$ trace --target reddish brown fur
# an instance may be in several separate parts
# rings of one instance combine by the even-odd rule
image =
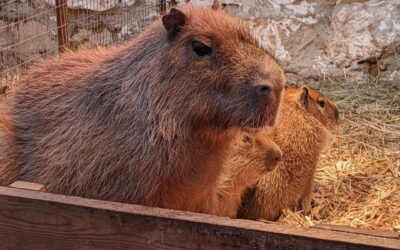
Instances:
[[[6,93],[9,89],[9,87],[7,86],[1,86],[0,89],[0,95],[6,94]]]
[[[283,208],[294,208],[300,206],[307,214],[311,209],[311,199],[314,174],[321,152],[329,141],[331,132],[337,127],[338,119],[338,110],[333,102],[315,90],[305,88],[288,88],[285,92],[283,103],[277,126],[272,132],[272,138],[279,146],[283,152],[283,158],[275,170],[270,173],[265,175],[257,184],[255,188],[251,189],[244,197],[241,211],[239,216],[242,218],[274,220],[278,219]],[[326,103],[325,108],[320,107],[317,103],[322,100]],[[310,94],[305,95],[306,91]]]
[[[224,165],[217,189],[216,205],[214,213],[218,215],[225,216],[232,218],[236,218],[244,191],[257,183],[264,173],[272,171],[276,166],[282,157],[282,153],[278,146],[267,136],[265,134],[256,132],[255,134],[243,133],[233,143],[232,148],[227,159],[224,163]]]
[[[16,178],[15,159],[15,153],[13,145],[15,144],[15,139],[12,132],[13,128],[10,119],[4,114],[3,105],[3,98],[0,104],[0,161],[2,166],[4,166],[4,171],[1,171],[0,178],[0,183],[9,183]]]
[[[9,113],[14,126],[15,143],[16,179],[43,183],[50,192],[193,211],[204,211],[210,195],[214,189],[221,170],[222,162],[231,141],[239,127],[257,127],[274,124],[279,106],[285,80],[282,70],[275,61],[258,46],[241,21],[220,10],[186,7],[181,12],[174,10],[162,20],[157,20],[145,31],[126,46],[114,48],[81,51],[65,54],[58,59],[49,60],[38,65],[20,81],[20,89],[11,93],[14,97]],[[213,55],[200,58],[192,49],[192,41],[197,41],[212,47]],[[254,89],[261,85],[268,85],[272,92],[267,96],[256,95]],[[11,172],[9,167],[0,165],[0,176],[5,172]],[[5,186],[14,180],[0,182]],[[0,155],[0,160],[8,157]]]

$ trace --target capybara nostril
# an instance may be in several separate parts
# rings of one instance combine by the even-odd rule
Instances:
[[[272,88],[270,86],[264,85],[259,85],[255,87],[256,89],[257,94],[263,96],[267,96],[272,92]]]
[[[282,155],[280,154],[278,155],[277,155],[273,158],[275,162],[279,162],[282,158]]]
[[[267,159],[267,165],[270,167],[275,167],[282,158],[282,153],[279,149],[279,151],[274,151],[276,150],[272,151],[268,154]]]

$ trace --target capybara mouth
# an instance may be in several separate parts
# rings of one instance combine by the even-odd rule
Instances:
[[[267,174],[275,170],[276,169],[278,164],[275,164],[277,165],[265,167],[263,170],[262,174]]]
[[[247,124],[244,124],[244,126],[249,128],[252,129],[260,129],[267,126],[275,126],[277,118],[277,112],[271,112],[271,108],[267,108],[264,112],[261,112],[261,114],[254,114],[254,115],[253,119],[249,120]]]

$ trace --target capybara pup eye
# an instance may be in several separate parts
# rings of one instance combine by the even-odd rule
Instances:
[[[318,100],[318,104],[321,108],[325,108],[326,104],[324,100],[323,99],[319,99],[321,100]]]
[[[245,134],[242,138],[242,141],[247,144],[251,144],[252,142],[252,138],[250,136],[246,135]]]
[[[192,44],[192,48],[194,52],[195,52],[197,56],[202,57],[213,54],[212,53],[212,48],[198,41],[193,41]]]

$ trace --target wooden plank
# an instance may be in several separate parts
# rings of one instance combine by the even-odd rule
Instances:
[[[167,0],[159,0],[159,6],[160,12],[159,10],[160,14],[161,15],[162,15],[166,14],[167,6]]]
[[[55,0],[56,8],[56,16],[58,41],[58,45],[59,53],[65,52],[68,41],[68,11],[67,0]]]
[[[267,224],[259,222],[244,220],[237,220],[201,214],[110,202],[93,200],[12,188],[0,187],[0,249],[146,249],[285,249],[400,249],[400,240],[345,232],[333,231],[322,229],[303,229],[283,225]]]
[[[13,183],[9,186],[12,188],[24,189],[29,190],[43,192],[47,192],[47,190],[45,186],[41,184],[29,182],[19,181],[17,181]]]
[[[383,230],[363,229],[353,228],[345,226],[336,225],[322,224],[318,224],[313,226],[313,228],[323,229],[326,230],[344,232],[348,232],[352,233],[359,234],[374,236],[387,238],[400,239],[400,233],[398,232]]]

